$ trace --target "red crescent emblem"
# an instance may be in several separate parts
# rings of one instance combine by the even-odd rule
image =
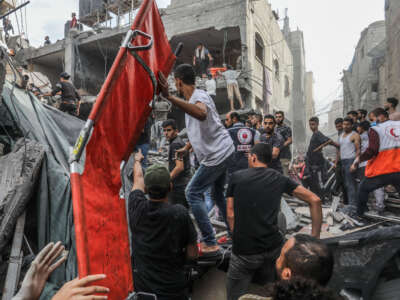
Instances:
[[[392,128],[390,131],[390,133],[393,137],[398,138],[400,137],[400,136],[396,135],[394,131],[395,129],[396,128]]]

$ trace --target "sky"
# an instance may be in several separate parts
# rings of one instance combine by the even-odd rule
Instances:
[[[283,20],[285,8],[289,9],[288,13],[290,18],[291,26],[293,30],[298,27],[304,32],[306,53],[306,63],[307,71],[313,71],[315,80],[315,94],[317,111],[319,111],[329,103],[339,97],[341,93],[340,82],[341,74],[351,63],[355,48],[360,37],[361,31],[373,22],[384,19],[384,0],[268,0],[272,5],[273,9],[278,9],[281,17],[280,25],[283,25]],[[42,44],[45,35],[49,35],[53,42],[63,38],[64,26],[66,20],[70,18],[71,12],[78,12],[78,0],[32,0],[26,10],[28,29],[26,33],[31,42],[35,46]],[[157,0],[160,7],[166,7],[171,0]],[[19,22],[21,27],[26,25]],[[17,26],[13,25],[18,33]],[[20,4],[25,0],[19,0]]]

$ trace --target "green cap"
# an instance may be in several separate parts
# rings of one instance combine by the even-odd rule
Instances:
[[[171,182],[170,174],[166,167],[162,165],[156,165],[158,164],[154,165],[153,165],[146,169],[145,175],[144,177],[144,181],[146,188],[150,189],[151,188],[169,188],[170,186],[170,180]]]

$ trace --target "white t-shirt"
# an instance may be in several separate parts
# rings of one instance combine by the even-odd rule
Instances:
[[[228,70],[222,73],[227,83],[228,84],[237,84],[237,78],[239,77],[240,73],[240,72],[233,70]]]
[[[185,120],[188,137],[198,160],[200,164],[207,166],[216,166],[220,164],[232,154],[235,150],[233,142],[228,132],[223,125],[217,112],[214,102],[206,92],[202,90],[196,89],[189,101],[189,103],[194,104],[200,102],[206,105],[207,109],[207,116],[205,120],[201,121],[185,113]]]
[[[214,79],[210,79],[206,81],[205,84],[206,89],[207,93],[211,96],[211,95],[216,96],[216,81]]]

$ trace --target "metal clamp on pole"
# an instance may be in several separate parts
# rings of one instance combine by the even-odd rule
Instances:
[[[154,73],[144,61],[137,53],[137,51],[143,51],[151,49],[153,45],[153,37],[150,35],[139,30],[130,30],[127,34],[121,46],[127,48],[131,51],[130,52],[141,65],[148,74],[152,82],[153,88],[153,99],[151,103],[151,107],[154,108],[154,103],[156,95],[158,85],[156,77]],[[148,44],[144,45],[140,45],[136,46],[132,45],[132,41],[134,41],[139,35],[149,40]]]

